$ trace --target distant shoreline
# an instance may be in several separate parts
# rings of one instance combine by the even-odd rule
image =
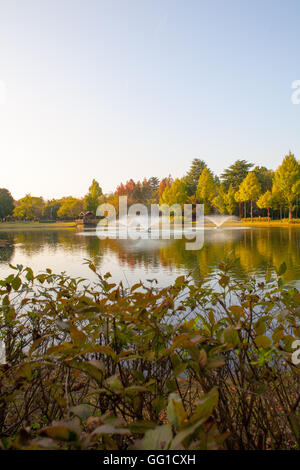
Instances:
[[[276,220],[272,220],[274,221],[266,222],[267,221],[260,222],[254,221],[256,222],[250,222],[252,221],[246,222],[240,222],[241,227],[242,226],[257,227],[276,227],[295,228],[300,228],[300,223],[291,223],[284,221]]]
[[[14,230],[49,229],[73,229],[77,227],[76,222],[55,222],[51,223],[35,222],[2,222],[0,225],[0,231],[10,230]],[[273,227],[296,228],[300,228],[300,223],[290,223],[285,221],[275,220],[269,222],[265,221],[260,222],[256,221],[253,222],[249,221],[230,222],[226,222],[220,227],[246,227],[253,228],[251,227],[264,228]],[[205,223],[205,227],[214,227],[214,223]]]
[[[55,222],[51,223],[29,222],[4,222],[0,223],[0,230],[6,230],[27,229],[60,229],[64,228],[65,229],[76,228],[76,223],[74,222]]]

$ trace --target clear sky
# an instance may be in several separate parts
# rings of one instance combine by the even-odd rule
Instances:
[[[217,174],[239,157],[275,169],[289,149],[300,159],[300,107],[291,103],[291,82],[300,79],[300,0],[4,0],[0,1],[0,187],[7,187],[16,199],[28,192],[46,198],[67,195],[84,196],[93,177],[97,179],[105,192],[113,190],[120,181],[153,176],[163,177],[171,173],[173,177],[184,176],[193,157],[204,159]]]

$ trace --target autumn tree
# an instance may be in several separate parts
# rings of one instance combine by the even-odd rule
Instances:
[[[226,214],[227,212],[225,201],[226,191],[225,193],[224,185],[221,184],[218,188],[218,194],[214,197],[212,201],[212,205],[217,209],[220,214]]]
[[[274,177],[272,188],[272,203],[273,209],[278,210],[279,208],[280,216],[280,220],[282,219],[282,215],[283,207],[285,202],[281,193],[278,186],[278,182],[277,182]]]
[[[61,207],[59,209],[57,214],[59,218],[75,219],[79,214],[82,210],[83,206],[82,201],[71,196],[64,198],[62,201]]]
[[[119,213],[119,196],[116,191],[115,193],[111,193],[106,196],[104,201],[102,202],[109,204],[111,204],[115,209],[117,216]]]
[[[163,194],[166,188],[167,187],[171,187],[172,183],[173,185],[173,180],[170,174],[168,177],[162,179],[160,182],[158,190],[158,200],[161,200]]]
[[[269,190],[268,190],[259,197],[257,201],[257,206],[261,209],[267,209],[268,215],[268,219],[270,219],[270,208],[271,208],[273,203],[273,199],[272,192]]]
[[[235,198],[235,191],[232,185],[230,183],[230,185],[227,192],[226,191],[224,199],[225,203],[225,206],[228,213],[228,214],[232,215],[236,209],[237,205],[237,202]]]
[[[239,207],[239,216],[242,217],[242,207],[243,201],[244,203],[244,216],[246,219],[246,202],[244,202],[241,195],[240,190],[237,190],[235,193],[234,198],[235,196],[235,201],[238,203]]]
[[[204,204],[204,209],[205,213],[209,213],[212,205],[212,202],[216,194],[216,188],[213,176],[211,172],[208,168],[204,168],[199,179],[196,194],[197,199],[200,203]]]
[[[142,203],[148,205],[152,203],[158,202],[159,183],[159,179],[155,177],[151,177],[149,180],[145,178],[141,181],[136,182],[132,179],[126,182],[126,184],[121,183],[117,188],[115,192],[116,196],[127,196],[129,204],[138,203]]]
[[[29,194],[28,193],[25,197],[17,201],[16,206],[13,212],[14,217],[21,219],[29,220],[36,219],[41,217],[44,203],[43,199],[40,197],[34,197]]]
[[[246,177],[241,184],[239,190],[239,194],[240,200],[246,203],[246,202],[250,201],[251,207],[251,220],[253,217],[253,203],[257,201],[261,192],[260,184],[259,183],[257,177],[254,172],[249,172]]]
[[[132,195],[133,195],[133,198],[134,202],[139,202],[148,205],[157,201],[155,201],[157,194],[157,190],[155,190],[155,187],[157,187],[157,183],[152,179],[151,181],[145,178],[144,178],[142,182],[138,181]]]
[[[293,219],[292,218],[292,213],[295,207],[296,202],[300,193],[300,165],[291,152],[289,152],[275,172],[274,179],[274,185],[276,189],[279,193],[282,199],[287,206],[289,210],[289,220]]]
[[[12,215],[14,208],[14,200],[10,192],[5,188],[0,188],[0,219],[2,220],[6,218],[7,216]]]
[[[151,192],[149,185],[147,188],[147,180],[144,180],[143,183],[139,181],[136,182],[134,187],[130,195],[132,199],[132,202],[137,203],[145,203],[150,195],[150,190]]]
[[[222,214],[227,214],[232,215],[237,207],[237,203],[235,197],[235,191],[231,184],[230,186],[228,190],[229,191],[226,191],[224,186],[222,183],[218,188],[218,193],[216,197],[212,200],[212,205]]]
[[[160,200],[160,205],[163,204],[167,204],[170,206],[174,204],[181,204],[181,205],[187,202],[188,194],[187,195],[186,185],[183,179],[175,179],[171,186],[167,185],[164,191]]]

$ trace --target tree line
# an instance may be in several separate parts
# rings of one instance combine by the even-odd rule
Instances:
[[[70,196],[59,199],[53,199],[45,201],[42,197],[35,197],[29,194],[19,200],[15,201],[9,191],[5,188],[0,189],[0,220],[4,221],[9,219],[26,220],[47,220],[52,221],[60,219],[73,220],[83,211],[90,211],[95,212],[99,204],[106,199],[98,182],[94,178],[87,194],[81,199]]]
[[[172,179],[171,175],[160,180],[156,176],[136,182],[132,179],[119,185],[113,193],[104,194],[98,182],[94,179],[86,195],[81,199],[70,196],[46,201],[41,197],[35,197],[28,194],[16,202],[6,188],[0,189],[0,219],[14,218],[20,220],[32,220],[36,219],[51,220],[63,219],[72,220],[77,217],[81,211],[91,211],[95,213],[98,205],[105,202],[113,205],[118,210],[119,196],[127,196],[128,204],[141,203],[148,205],[155,203],[172,205],[189,203],[193,204],[200,203],[204,204],[205,213],[217,212],[221,214],[238,215],[245,218],[266,216],[270,218],[283,218],[288,214],[289,220],[300,217],[298,211],[300,191],[300,163],[290,151],[283,159],[278,168],[274,171],[263,166],[257,166],[245,160],[237,160],[219,176],[215,175],[210,169],[205,161],[197,158],[193,160],[188,172],[181,178]]]

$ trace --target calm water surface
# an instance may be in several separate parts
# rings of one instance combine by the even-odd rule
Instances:
[[[186,251],[184,240],[100,240],[94,233],[71,230],[41,230],[37,229],[24,231],[0,231],[0,239],[9,239],[14,243],[11,248],[0,249],[0,277],[6,276],[10,272],[9,263],[30,266],[36,273],[49,268],[58,273],[63,271],[72,276],[80,276],[94,279],[94,274],[83,264],[85,259],[91,259],[102,274],[110,272],[116,281],[122,280],[126,284],[131,285],[137,281],[156,278],[160,285],[169,285],[178,275],[190,273],[195,278],[212,276],[218,268],[218,264],[230,253],[234,256],[240,258],[240,263],[235,273],[236,277],[242,279],[248,274],[263,277],[267,266],[277,269],[284,260],[288,268],[284,279],[300,288],[300,228],[247,228],[234,228],[206,229],[204,247],[198,251]]]

